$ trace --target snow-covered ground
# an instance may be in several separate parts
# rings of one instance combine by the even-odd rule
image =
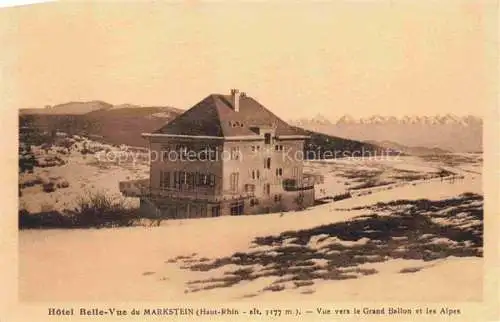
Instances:
[[[53,301],[74,300],[91,300],[228,301],[345,300],[480,301],[482,296],[482,214],[481,155],[470,155],[470,160],[454,164],[407,156],[400,162],[366,160],[362,161],[334,160],[327,162],[308,162],[307,169],[325,175],[325,183],[316,189],[325,196],[343,193],[357,180],[371,171],[379,178],[394,180],[401,184],[388,189],[374,189],[372,193],[335,202],[328,202],[302,211],[263,215],[163,221],[160,227],[133,227],[110,229],[56,230],[20,230],[19,249],[19,283],[21,300]],[[65,177],[72,186],[85,180],[96,188],[117,189],[118,181],[146,174],[145,169],[111,165],[106,170],[78,157],[64,166],[45,169]],[[418,173],[422,179],[417,182],[393,178],[402,170]],[[461,179],[451,180],[431,179],[442,169],[455,173]],[[35,199],[55,194],[40,192],[23,193],[24,202],[29,194]],[[60,189],[70,201],[73,196],[69,190]],[[75,194],[81,191],[77,186]]]
[[[468,179],[481,181],[482,165],[482,154],[468,154],[442,158],[436,157],[390,156],[383,158],[338,159],[306,162],[304,171],[324,175],[325,179],[323,184],[316,186],[316,197],[321,198],[344,194],[349,191],[353,194],[358,194],[362,191],[370,190],[374,192],[383,191],[388,187],[397,187],[406,186],[413,183],[429,183],[435,181],[441,183],[441,176],[451,179],[453,175],[457,179],[452,182],[460,181],[459,177],[466,175]],[[459,161],[452,163],[455,158]],[[399,189],[395,195],[399,196]]]

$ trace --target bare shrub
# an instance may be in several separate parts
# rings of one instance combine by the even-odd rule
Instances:
[[[49,182],[43,183],[43,191],[48,193],[53,192],[56,190],[56,184],[54,182],[50,181]]]
[[[295,204],[298,206],[299,210],[301,210],[305,209],[304,202],[304,194],[300,193],[294,199]]]
[[[127,207],[124,199],[120,199],[116,200],[110,196],[102,192],[97,192],[93,193],[88,193],[78,199],[78,206],[72,210],[55,211],[52,205],[46,204],[42,205],[42,210],[38,213],[30,213],[20,205],[19,216],[19,229],[36,229],[59,228],[99,228],[129,226],[134,225],[139,217],[137,209]]]
[[[263,289],[265,291],[269,291],[276,292],[283,291],[285,289],[285,285],[275,284],[273,285],[268,286]]]
[[[352,196],[350,192],[345,192],[347,193],[340,194],[333,196],[333,201],[338,201],[351,198]]]
[[[77,207],[73,213],[75,224],[80,227],[104,227],[127,226],[131,226],[138,217],[136,211],[133,209],[127,208],[124,199],[114,199],[108,195],[102,192],[89,192],[77,199]]]
[[[42,168],[60,166],[61,166],[67,163],[66,162],[58,156],[48,155],[50,156],[46,156],[42,157],[36,159],[36,166]]]
[[[69,227],[70,222],[67,216],[65,216],[59,212],[53,210],[45,212],[41,212],[36,214],[32,214],[22,208],[19,212],[18,225],[19,229],[48,228],[60,228]]]
[[[404,268],[399,271],[399,273],[414,273],[419,271],[423,268],[419,267],[412,267],[408,268]]]
[[[60,188],[65,188],[69,187],[69,182],[67,180],[63,179],[62,179],[57,183],[57,187]]]
[[[20,177],[19,181],[19,185],[21,189],[27,187],[29,187],[37,185],[42,184],[42,179],[38,176],[36,176],[32,174],[26,174],[22,177]]]
[[[314,284],[315,283],[311,280],[296,280],[298,281],[294,281],[294,285],[298,288],[299,287],[310,286]]]

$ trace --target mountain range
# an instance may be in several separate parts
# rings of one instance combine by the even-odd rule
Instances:
[[[406,116],[400,117],[375,115],[361,118],[355,118],[346,114],[334,122],[319,114],[312,118],[308,119],[291,120],[290,123],[309,130],[356,140],[367,141],[373,144],[386,145],[390,142],[394,145],[404,146],[410,149],[435,149],[456,152],[475,152],[482,151],[482,130],[483,124],[482,119],[476,116],[457,116],[452,114],[429,116]]]

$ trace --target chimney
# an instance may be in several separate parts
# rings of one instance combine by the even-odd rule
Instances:
[[[239,112],[240,97],[240,93],[238,89],[232,89],[231,92],[232,104],[235,112]]]

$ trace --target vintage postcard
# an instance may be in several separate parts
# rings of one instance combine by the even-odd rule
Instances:
[[[395,320],[498,321],[499,209],[497,1],[379,1],[283,2],[61,1],[0,9],[0,48],[2,125],[6,130],[2,144],[3,205],[1,231],[1,322],[19,321],[220,320],[270,321]]]

